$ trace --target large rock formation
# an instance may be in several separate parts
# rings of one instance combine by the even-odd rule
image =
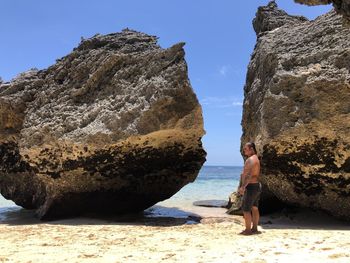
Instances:
[[[294,0],[295,2],[308,5],[321,5],[330,4],[332,3],[336,11],[342,14],[347,22],[350,23],[350,0]]]
[[[264,188],[262,203],[266,205],[274,204],[273,198],[288,204],[325,210],[335,216],[350,220],[350,29],[342,25],[342,17],[332,11],[310,22],[303,18],[290,16],[278,8],[274,2],[267,6],[259,8],[254,21],[254,27],[258,36],[256,45],[249,64],[244,92],[244,105],[242,122],[243,132],[241,140],[242,144],[251,140],[256,142],[262,163],[262,177]],[[267,203],[266,198],[270,198]]]
[[[205,134],[201,108],[188,80],[186,63],[184,59],[183,42],[166,49],[159,48],[156,37],[125,29],[122,33],[95,36],[82,42],[72,53],[58,60],[56,64],[45,70],[31,70],[20,75],[9,83],[1,83],[0,88],[0,192],[6,198],[25,208],[36,209],[39,217],[45,219],[76,215],[86,212],[109,213],[123,213],[140,211],[170,197],[188,183],[194,181],[205,159],[206,153],[202,148],[201,137]]]

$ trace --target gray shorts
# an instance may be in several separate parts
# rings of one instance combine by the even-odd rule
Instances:
[[[258,207],[259,203],[260,196],[262,189],[261,183],[257,182],[259,183],[251,183],[247,185],[243,196],[242,203],[242,208],[243,212],[250,212],[253,206],[254,206]]]

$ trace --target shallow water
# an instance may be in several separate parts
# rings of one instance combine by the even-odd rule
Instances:
[[[239,182],[239,178],[242,168],[243,167],[217,166],[203,166],[195,182],[189,184],[182,188],[179,192],[169,199],[157,204],[165,206],[170,206],[186,207],[191,206],[194,201],[203,200],[208,200],[212,199],[217,200],[228,200],[229,194],[236,190]]]
[[[8,207],[16,206],[17,205],[13,202],[9,200],[6,200],[1,194],[0,196],[0,208],[7,207]]]
[[[227,200],[230,193],[237,189],[237,188],[242,167],[228,166],[203,166],[197,178],[194,182],[189,184],[184,187],[177,193],[169,199],[158,203],[147,211],[151,215],[160,216],[184,217],[188,216],[188,211],[215,211],[215,209],[194,207],[192,202],[200,200],[208,200],[212,199],[217,200]],[[0,215],[9,209],[12,210],[20,209],[12,201],[4,199],[0,194]]]

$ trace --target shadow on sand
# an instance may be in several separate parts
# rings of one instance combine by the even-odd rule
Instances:
[[[5,207],[0,208],[0,224],[17,225],[27,225],[46,224],[75,225],[109,225],[113,224],[128,225],[166,226],[174,226],[186,224],[198,224],[202,218],[196,214],[183,211],[175,207],[165,207],[156,205],[140,213],[121,215],[106,215],[88,214],[81,216],[48,221],[42,221],[37,218],[34,210],[28,210],[17,206]]]
[[[266,229],[298,229],[321,230],[350,230],[350,222],[337,219],[325,213],[325,212],[302,208],[286,208],[279,212],[268,215],[262,216],[260,221],[263,228]]]
[[[168,207],[156,205],[144,211],[136,214],[118,215],[107,215],[87,214],[83,216],[47,221],[42,221],[37,218],[34,210],[27,210],[17,206],[6,207],[0,208],[0,224],[15,225],[33,225],[40,224],[63,225],[111,225],[115,224],[122,225],[162,226],[167,227],[188,224],[231,222],[242,224],[243,220],[241,216],[229,215],[222,216],[221,212],[216,216],[215,208],[207,208],[215,213],[204,217],[200,213],[184,211],[176,207]],[[261,216],[260,225],[265,229],[294,229],[329,230],[350,230],[350,222],[337,219],[323,212],[299,208],[286,208],[279,212],[267,215]]]

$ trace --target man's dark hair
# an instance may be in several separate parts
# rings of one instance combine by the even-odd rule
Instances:
[[[257,154],[257,152],[256,147],[254,142],[248,142],[247,145],[251,148],[252,148],[255,154]]]

